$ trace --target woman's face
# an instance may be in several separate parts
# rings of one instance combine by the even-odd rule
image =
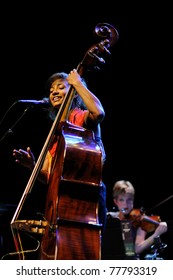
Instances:
[[[62,79],[56,79],[52,84],[50,88],[50,92],[49,97],[51,103],[53,107],[59,108],[62,103],[63,100],[70,87],[70,86],[66,80]]]
[[[126,194],[122,194],[118,195],[118,198],[114,200],[115,205],[118,207],[119,211],[123,212],[124,215],[125,213],[125,215],[130,213],[133,208],[134,200],[132,195],[127,193]]]

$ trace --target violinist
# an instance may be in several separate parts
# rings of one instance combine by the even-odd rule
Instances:
[[[70,86],[73,86],[75,90],[75,96],[72,103],[68,117],[68,121],[75,125],[80,126],[93,131],[96,140],[102,151],[103,161],[104,163],[105,159],[105,153],[101,137],[101,133],[100,124],[103,121],[105,114],[103,107],[99,99],[89,90],[85,81],[79,74],[75,68],[68,74],[64,72],[55,73],[47,80],[46,85],[46,90],[49,97],[49,101],[50,105],[49,110],[49,117],[54,120],[61,105],[65,97],[69,90]],[[58,143],[57,138],[58,137],[54,137],[44,161],[42,167],[38,176],[38,180],[44,184],[48,184],[51,172],[53,158],[54,158],[56,147]],[[26,150],[20,149],[13,149],[13,155],[17,163],[22,165],[32,171],[35,165],[35,157],[29,146]],[[100,188],[99,199],[99,223],[104,226],[106,215],[106,189],[104,183],[102,183],[102,187]]]
[[[124,180],[120,180],[114,183],[112,194],[113,196],[113,201],[118,211],[116,212],[109,212],[109,213],[113,218],[117,218],[121,220],[125,219],[129,219],[131,221],[132,227],[132,236],[134,244],[134,249],[136,254],[139,255],[146,250],[150,248],[150,246],[154,243],[154,239],[163,234],[167,231],[167,223],[163,221],[164,222],[159,222],[155,223],[158,224],[153,228],[153,232],[149,235],[147,235],[147,228],[143,228],[142,225],[142,215],[138,218],[138,223],[133,223],[135,220],[131,214],[133,210],[134,206],[135,189],[131,183],[131,182]]]

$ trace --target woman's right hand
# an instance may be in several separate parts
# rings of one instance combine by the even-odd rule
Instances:
[[[35,165],[35,158],[30,148],[31,147],[27,147],[27,150],[18,149],[20,150],[18,150],[14,149],[13,151],[13,155],[15,158],[15,162],[18,163],[31,170],[33,170],[33,169]]]

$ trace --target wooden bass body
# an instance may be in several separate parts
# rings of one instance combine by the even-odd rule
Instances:
[[[58,146],[56,153],[48,190],[46,205],[45,218],[48,222],[48,226],[45,230],[41,243],[40,259],[81,260],[100,259],[101,251],[101,226],[99,223],[98,214],[99,190],[101,186],[102,162],[102,154],[100,148],[94,139],[92,132],[81,127],[76,126],[68,122],[64,122],[61,128],[61,135],[59,135]]]

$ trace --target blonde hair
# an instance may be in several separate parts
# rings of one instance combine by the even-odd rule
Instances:
[[[116,182],[115,183],[113,187],[112,196],[113,194],[113,199],[117,199],[119,195],[126,194],[131,194],[134,199],[135,191],[135,190],[133,186],[130,181],[122,180],[120,180]]]

